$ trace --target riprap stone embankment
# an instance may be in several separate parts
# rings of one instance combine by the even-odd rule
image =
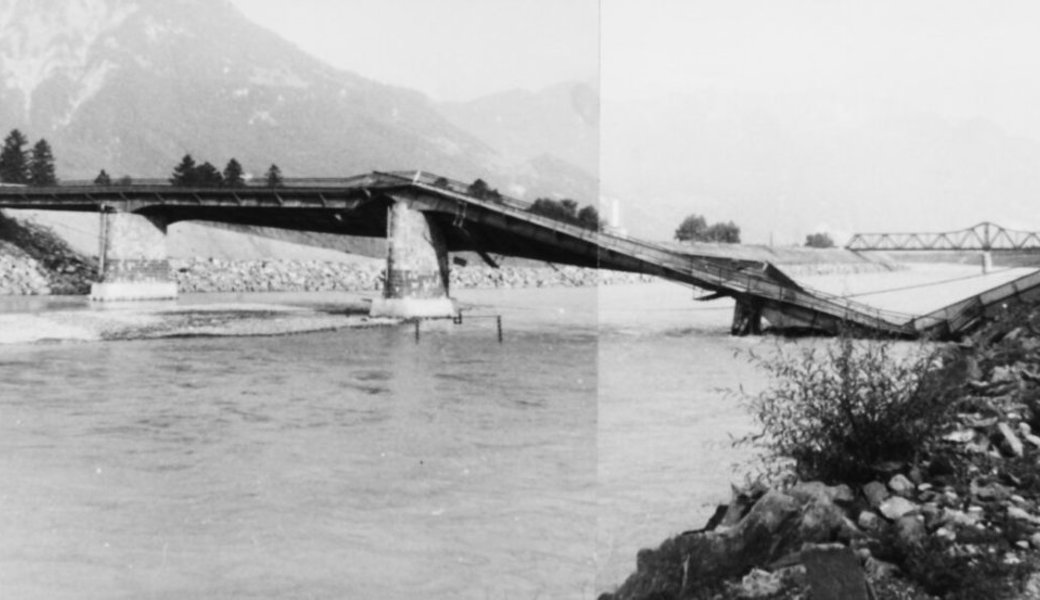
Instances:
[[[271,260],[233,261],[209,258],[171,261],[171,270],[181,293],[292,291],[378,291],[382,289],[383,265],[376,261],[349,263],[335,263],[320,261],[285,261]],[[450,271],[452,289],[466,288],[584,286],[652,281],[653,277],[649,276],[566,266],[558,267],[518,267],[506,266],[499,269],[479,266],[456,267]]]

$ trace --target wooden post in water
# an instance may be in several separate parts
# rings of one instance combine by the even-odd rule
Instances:
[[[501,343],[503,342],[503,338],[502,319],[501,315],[496,316],[497,326],[497,332],[498,342]]]
[[[105,259],[107,252],[108,224],[107,212],[106,211],[107,207],[103,204],[99,206],[99,236],[98,267],[98,277],[100,279],[105,271]]]
[[[420,338],[420,319],[415,319],[414,324],[414,330],[415,342],[419,344]]]

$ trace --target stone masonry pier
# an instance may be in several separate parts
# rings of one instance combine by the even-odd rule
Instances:
[[[383,296],[373,302],[370,314],[375,317],[423,318],[450,317],[457,313],[453,301],[448,297],[449,283],[449,271],[447,247],[439,226],[413,205],[411,199],[395,197],[388,210],[388,250],[386,278],[383,288]]]
[[[97,301],[160,300],[177,298],[177,286],[171,277],[166,245],[166,224],[163,220],[139,214],[120,212],[101,212],[100,266],[99,281],[91,286],[90,299]]]

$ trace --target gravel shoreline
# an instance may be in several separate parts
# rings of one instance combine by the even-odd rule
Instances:
[[[331,312],[293,306],[266,304],[231,304],[171,305],[124,306],[117,308],[67,310],[38,313],[20,313],[0,314],[0,345],[6,344],[77,341],[82,342],[180,337],[272,336],[349,328],[388,326],[400,323],[399,319],[373,318],[361,314],[363,309]]]

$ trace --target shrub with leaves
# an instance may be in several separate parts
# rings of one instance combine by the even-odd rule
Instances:
[[[955,349],[840,336],[824,345],[807,345],[769,357],[753,356],[753,361],[771,376],[771,386],[757,395],[744,397],[759,430],[740,439],[736,443],[761,447],[764,475],[774,480],[790,474],[802,480],[821,480],[828,483],[866,481],[874,477],[879,464],[891,461],[910,462],[948,427],[965,375],[963,361]]]

